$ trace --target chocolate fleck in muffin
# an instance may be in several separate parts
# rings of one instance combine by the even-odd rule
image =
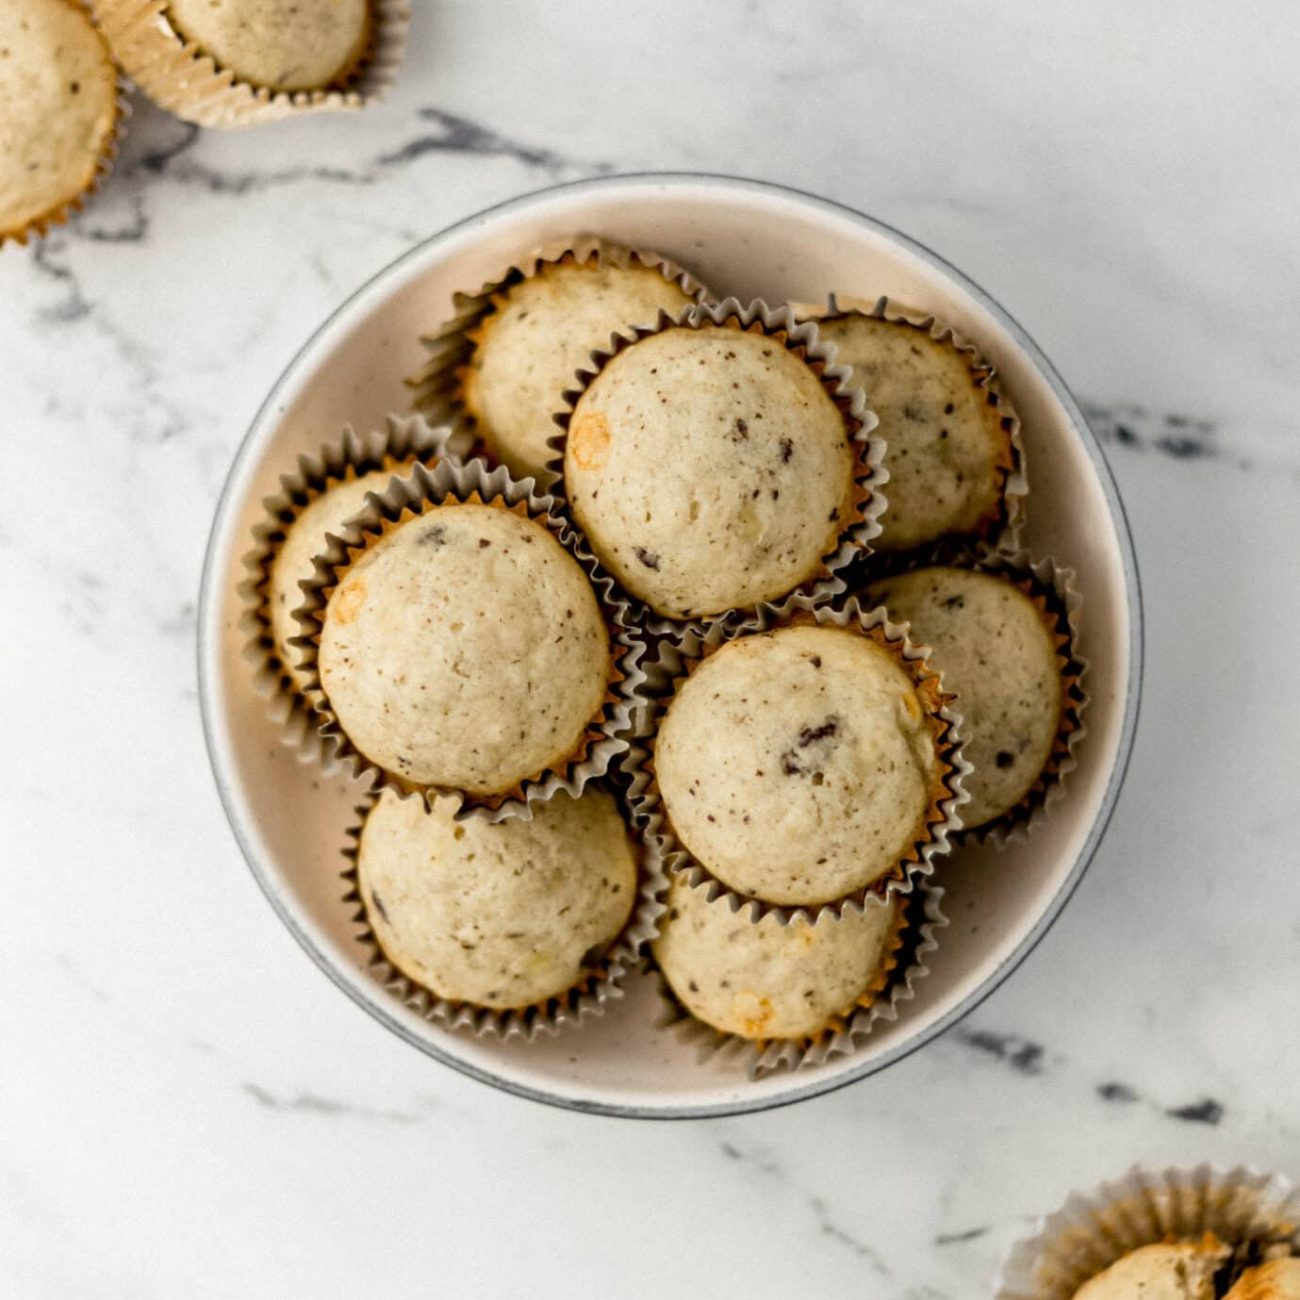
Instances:
[[[581,567],[544,525],[503,505],[451,501],[388,528],[344,571],[328,597],[320,631],[318,661],[321,689],[345,736],[365,757],[409,787],[432,787],[484,796],[513,793],[522,781],[566,764],[580,751],[589,726],[600,714],[615,668],[609,631],[593,589]]]
[[[1272,1260],[1245,1270],[1235,1284],[1227,1293],[1225,1300],[1300,1300],[1300,1260],[1292,1256]]]
[[[1063,694],[1059,631],[1051,617],[1028,594],[1005,576],[937,565],[879,581],[866,588],[867,601],[884,605],[893,620],[909,623],[911,640],[932,647],[931,665],[942,675],[944,689],[956,695],[956,709],[962,717],[963,753],[974,769],[964,782],[971,798],[961,811],[964,827],[979,827],[1019,806],[1039,779],[1062,726]]]
[[[934,719],[938,694],[922,690],[891,649],[859,631],[833,626],[791,626],[726,642],[680,681],[661,721],[653,752],[653,764],[668,826],[699,864],[736,892],[774,905],[807,906],[839,900],[893,872],[927,840],[946,772]]]
[[[880,421],[879,433],[887,445],[884,463],[889,470],[888,509],[882,517],[883,532],[874,544],[882,551],[899,551],[952,535],[978,535],[992,530],[1004,516],[1004,488],[1015,463],[1011,433],[1016,421],[1006,401],[990,389],[991,370],[953,342],[950,333],[936,337],[930,326],[849,310],[818,320],[819,335],[837,347],[836,362],[853,368],[853,383],[861,386]]]
[[[373,23],[373,0],[167,0],[166,15],[178,34],[242,81],[276,91],[322,90],[345,84],[365,57],[370,46]]]
[[[393,966],[438,997],[503,1011],[542,1003],[601,973],[604,957],[627,923],[637,894],[637,854],[612,795],[590,787],[577,800],[562,791],[536,806],[533,817],[492,824],[480,819],[456,820],[457,800],[440,796],[427,810],[424,802],[384,791],[366,817],[356,856],[358,892],[376,942]]]
[[[1142,1247],[1123,1256],[1103,1272],[1092,1278],[1075,1293],[1074,1300],[1216,1300],[1215,1275],[1230,1257],[1230,1250],[1208,1232],[1202,1240],[1158,1243]]]
[[[574,516],[597,556],[626,590],[669,619],[700,618],[776,599],[826,571],[824,563],[855,516],[858,455],[852,440],[859,424],[840,409],[817,369],[778,335],[738,327],[732,323],[666,327],[616,351],[581,394],[569,419],[563,466],[565,489]]]
[[[532,275],[491,296],[491,308],[469,334],[474,348],[460,373],[461,399],[489,453],[517,476],[550,481],[547,465],[556,455],[547,443],[557,432],[552,418],[563,406],[562,393],[574,386],[577,371],[589,365],[592,352],[608,346],[612,335],[630,325],[653,322],[661,310],[675,316],[694,301],[678,281],[667,277],[660,268],[622,251],[599,250],[580,260],[572,256],[541,264]]]
[[[677,999],[691,1014],[721,1032],[751,1039],[802,1039],[814,1037],[881,989],[897,940],[898,910],[896,902],[870,902],[861,912],[849,911],[842,916],[824,916],[814,923],[800,916],[783,925],[772,913],[753,921],[747,907],[733,912],[726,898],[708,902],[706,891],[693,888],[677,876],[668,891],[668,908],[652,952]]]
[[[0,244],[10,237],[21,241],[78,207],[112,157],[118,124],[117,74],[105,42],[83,8],[70,0],[0,0]]]

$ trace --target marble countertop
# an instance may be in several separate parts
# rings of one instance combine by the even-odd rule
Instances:
[[[0,514],[5,903],[0,924],[0,1294],[16,1298],[339,1297],[370,1293],[557,1298],[598,1285],[631,1297],[725,1294],[955,1300],[985,1296],[1001,1252],[1037,1213],[1133,1162],[1247,1161],[1300,1176],[1300,855],[1294,845],[1300,716],[1279,652],[1300,640],[1297,242],[1300,91],[1280,0],[1243,14],[1200,0],[1172,14],[1148,7],[753,2],[635,6],[418,0],[410,59],[392,100],[358,117],[322,117],[241,134],[200,133],[139,102],[117,176],[79,222],[31,248],[0,251],[0,408],[7,507]],[[227,465],[262,396],[308,333],[353,287],[423,236],[497,200],[567,178],[657,168],[752,174],[828,195],[900,227],[957,263],[1024,323],[1074,386],[1104,440],[1134,528],[1148,611],[1147,690],[1130,776],[1112,828],[1071,906],[1021,971],[966,1022],[884,1074],[809,1104],[735,1120],[658,1125],[581,1117],[496,1094],[423,1058],[367,1018],[312,967],[258,893],[222,817],[202,745],[195,688],[194,609],[207,526]]]

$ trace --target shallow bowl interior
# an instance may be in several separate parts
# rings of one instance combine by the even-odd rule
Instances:
[[[807,195],[751,182],[701,176],[645,176],[585,182],[519,198],[433,237],[384,270],[346,302],[296,355],[264,405],[238,454],[214,522],[205,574],[200,623],[200,681],[205,724],[216,781],[241,848],[272,904],[311,956],[352,998],[409,1042],[450,1065],[515,1092],[575,1108],[641,1115],[698,1115],[763,1108],[822,1092],[881,1068],[928,1040],[978,1002],[1014,968],[1062,907],[1095,848],[1118,792],[1135,720],[1141,643],[1140,608],[1130,538],[1103,456],[1059,377],[1016,323],[973,284],[926,249],[862,215]],[[238,586],[259,504],[299,455],[336,436],[347,422],[364,429],[410,404],[403,381],[421,365],[419,337],[448,315],[453,291],[476,288],[536,244],[587,231],[670,255],[697,273],[718,294],[816,302],[831,291],[869,297],[884,293],[943,317],[982,347],[1021,415],[1031,483],[1029,538],[1032,548],[1075,568],[1085,600],[1081,652],[1090,660],[1088,729],[1067,796],[1029,841],[1000,852],[968,850],[941,869],[950,926],[917,997],[897,1023],[881,1025],[860,1052],[813,1069],[749,1080],[727,1059],[700,1060],[694,1047],[655,1027],[659,1011],[653,980],[642,976],[603,1020],[532,1044],[503,1044],[445,1030],[401,1006],[370,976],[341,899],[340,850],[359,790],[302,763],[280,741],[241,657]]]

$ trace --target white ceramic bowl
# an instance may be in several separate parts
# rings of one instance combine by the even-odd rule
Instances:
[[[893,1063],[955,1022],[1009,975],[1060,912],[1095,850],[1117,797],[1136,721],[1141,652],[1140,600],[1131,540],[1105,459],[1064,383],[1022,329],[985,293],[927,249],[865,216],[813,196],[750,181],[695,175],[647,175],[589,181],[524,196],[466,220],[412,249],[349,298],[305,344],[266,399],[235,460],[216,513],[204,573],[199,624],[199,669],[204,722],[216,783],[239,844],[262,889],[294,936],[337,985],[395,1033],[447,1065],[515,1093],[577,1109],[646,1117],[715,1115],[765,1108],[828,1091]],[[336,436],[346,422],[366,429],[410,401],[402,381],[421,365],[419,337],[448,315],[453,290],[474,289],[535,244],[586,231],[668,254],[698,273],[717,293],[817,302],[830,290],[870,297],[882,293],[938,314],[976,342],[996,366],[1023,422],[1031,488],[1030,545],[1075,568],[1084,600],[1081,652],[1090,660],[1088,731],[1067,795],[1029,841],[1001,853],[967,852],[941,869],[951,924],[916,999],[897,1023],[882,1025],[857,1054],[809,1070],[749,1080],[729,1061],[700,1062],[694,1049],[654,1027],[657,1007],[653,981],[645,976],[601,1021],[531,1044],[484,1041],[428,1023],[393,999],[369,974],[340,896],[341,839],[358,791],[301,764],[279,741],[240,654],[237,585],[259,503],[300,453]]]

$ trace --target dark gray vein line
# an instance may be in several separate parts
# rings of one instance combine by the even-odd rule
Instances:
[[[274,1112],[294,1112],[367,1119],[377,1119],[389,1122],[406,1124],[418,1122],[418,1116],[409,1113],[361,1106],[305,1092],[301,1092],[292,1097],[279,1097],[254,1083],[245,1083],[242,1090],[261,1106]]]
[[[849,1248],[859,1258],[870,1264],[874,1271],[881,1276],[891,1276],[891,1271],[877,1252],[870,1246],[845,1230],[830,1218],[827,1205],[819,1198],[814,1196],[809,1198],[809,1204],[817,1218],[820,1231],[822,1235]]]
[[[982,1030],[960,1028],[954,1034],[955,1040],[1005,1064],[1018,1073],[1030,1076],[1043,1074],[1046,1052],[1042,1045],[1013,1034],[1000,1034]]]
[[[986,1225],[959,1232],[940,1234],[933,1239],[935,1247],[941,1247],[973,1241],[986,1235],[992,1230],[990,1225]]]

